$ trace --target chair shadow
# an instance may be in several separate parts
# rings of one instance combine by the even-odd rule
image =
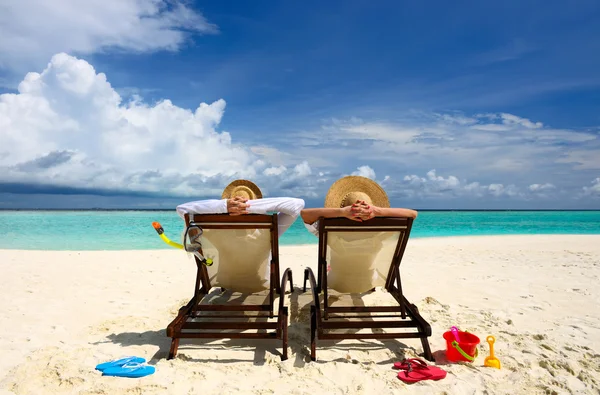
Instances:
[[[225,338],[203,339],[197,339],[181,338],[176,359],[184,359],[188,361],[225,363],[246,362],[252,361],[255,366],[263,366],[266,362],[267,350],[281,358],[281,339],[229,339]],[[149,359],[148,364],[156,364],[159,360],[168,358],[172,339],[166,336],[166,329],[154,330],[156,331],[114,333],[106,336],[107,342],[111,342],[125,347],[151,345],[158,347],[158,351]],[[235,349],[247,351],[254,350],[254,356],[252,360],[240,358],[219,359],[207,358],[194,358],[180,352],[197,348],[201,348],[205,350],[230,349]],[[291,341],[288,335],[288,348],[297,354],[295,366],[303,366],[303,364],[297,365],[301,359],[297,357],[301,352],[302,346]],[[206,301],[216,302],[223,296],[222,292],[215,291],[208,294]],[[105,341],[99,341],[91,344],[105,343]],[[292,295],[296,294],[299,290],[295,289]],[[238,298],[238,302],[242,300],[244,295]],[[307,353],[307,361],[310,361],[310,357]],[[258,333],[266,331],[259,330]]]
[[[180,339],[180,344],[175,359],[183,359],[187,361],[224,363],[225,364],[239,362],[248,362],[252,361],[254,365],[261,366],[265,364],[266,360],[266,354],[270,340],[273,344],[272,350],[274,354],[282,355],[280,351],[276,350],[277,344],[280,340],[272,339],[265,341],[241,339],[216,339]],[[162,330],[139,332],[127,332],[111,334],[106,337],[108,341],[125,347],[132,346],[136,346],[153,345],[158,347],[158,351],[152,356],[148,362],[150,364],[155,364],[160,360],[167,359],[170,350],[171,338],[166,336],[166,330]],[[182,351],[195,349],[197,347],[207,350],[228,349],[235,349],[247,351],[253,349],[254,351],[254,356],[253,360],[240,358],[219,359],[209,358],[195,358],[191,357],[187,354],[182,353]],[[95,345],[104,342],[96,342]]]
[[[175,358],[188,361],[221,363],[226,364],[240,362],[251,362],[256,366],[263,366],[266,362],[267,351],[281,358],[281,339],[229,339],[225,338],[205,339],[180,339],[179,352]],[[301,287],[294,287],[294,291],[290,295],[288,307],[289,311],[288,334],[288,352],[294,359],[294,367],[302,367],[311,362],[310,355],[310,306],[312,302],[312,294],[307,303],[301,304],[300,297],[309,293],[303,293]],[[158,347],[158,351],[149,359],[148,364],[155,364],[160,360],[168,357],[172,339],[166,336],[166,329],[141,332],[125,332],[106,335],[107,340],[93,343],[97,344],[111,342],[125,347],[151,345]],[[394,357],[381,361],[376,362],[377,365],[385,365],[418,354],[416,349],[395,339],[377,341],[373,340],[357,340],[351,343],[346,343],[343,347],[338,344],[344,340],[318,340],[319,348],[337,349],[342,351],[351,350],[359,350],[363,351],[387,349],[394,353]],[[189,357],[189,353],[181,353],[181,351],[197,349],[201,348],[205,350],[220,350],[225,349],[246,351],[254,350],[253,359],[235,358],[221,359]],[[317,354],[317,363],[322,364],[335,361],[353,363],[361,363],[355,359],[338,358],[331,360],[324,360]],[[445,351],[434,353],[436,361],[445,359]],[[361,304],[361,297],[353,302]]]
[[[368,340],[356,339],[351,344],[349,339],[341,339],[339,340],[318,340],[317,351],[317,359],[315,363],[322,364],[335,361],[342,362],[361,363],[355,359],[338,358],[331,360],[325,360],[319,356],[319,348],[336,349],[342,351],[347,351],[348,349],[366,351],[387,349],[396,354],[389,359],[377,362],[378,365],[385,365],[417,354],[417,349],[406,344],[396,339]],[[302,288],[295,288],[295,292],[290,296],[290,332],[299,332],[303,335],[301,343],[290,342],[290,346],[296,355],[295,367],[301,367],[310,362],[310,315],[310,306],[313,302],[312,291],[308,289],[306,292],[302,292]],[[364,306],[363,296],[374,291],[369,291],[361,294],[350,294],[353,304],[357,306]],[[311,295],[308,299],[303,306],[299,301],[300,296]],[[348,329],[347,333],[356,333],[361,329]],[[371,332],[376,333],[384,330],[372,327]],[[338,345],[342,342],[346,342],[343,347]],[[374,320],[369,317],[365,317],[365,320]],[[337,297],[333,295],[330,295],[330,299]],[[298,318],[307,318],[302,321]],[[322,299],[323,295],[321,292],[320,296]]]

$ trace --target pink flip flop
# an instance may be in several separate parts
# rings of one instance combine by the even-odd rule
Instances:
[[[403,361],[394,363],[394,368],[402,370],[398,374],[398,378],[407,383],[413,383],[425,380],[439,380],[445,378],[448,373],[444,370],[435,366],[431,366],[422,360],[417,358],[411,358]]]

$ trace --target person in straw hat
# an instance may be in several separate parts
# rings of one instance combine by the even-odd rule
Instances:
[[[375,259],[380,253],[386,256],[393,256],[395,244],[392,235],[388,232],[380,232],[365,234],[358,232],[343,232],[345,233],[328,238],[329,257],[328,264],[328,286],[340,292],[353,292],[357,289],[362,289],[361,292],[374,291],[374,285],[384,285],[388,267],[380,267],[380,263],[385,262],[385,259]],[[343,217],[358,221],[366,221],[374,217],[405,217],[416,218],[417,212],[413,210],[404,208],[390,208],[389,200],[384,190],[375,182],[368,178],[357,176],[347,176],[336,181],[330,188],[326,196],[324,208],[311,208],[302,210],[301,215],[307,229],[318,238],[318,218]]]
[[[257,289],[261,289],[269,283],[270,273],[269,257],[271,253],[270,249],[262,249],[262,243],[253,242],[259,238],[264,240],[265,229],[237,229],[229,232],[225,235],[216,233],[205,234],[203,238],[203,250],[207,257],[213,259],[216,265],[209,268],[209,276],[216,276],[218,282],[224,288],[234,287],[241,292],[253,292]],[[280,197],[276,198],[263,198],[262,192],[258,186],[251,181],[239,179],[232,182],[225,187],[220,199],[210,199],[190,202],[177,206],[176,211],[183,219],[185,214],[226,214],[233,215],[256,214],[266,214],[270,212],[277,212],[278,218],[278,236],[282,235],[294,222],[304,207],[304,200],[295,198]],[[241,265],[236,263],[245,261],[263,262],[261,270],[252,265]],[[231,248],[240,242],[252,241],[244,244],[244,248]],[[189,236],[196,236],[190,231]]]
[[[375,217],[402,217],[417,218],[417,211],[404,208],[390,208],[389,200],[385,191],[374,181],[368,178],[359,176],[346,176],[336,181],[330,188],[325,198],[325,203],[323,208],[309,208],[301,211],[301,216],[307,229],[318,237],[318,218],[323,217],[327,218],[334,217],[343,217],[358,221],[365,221]]]
[[[229,213],[230,215],[257,214],[265,214],[268,212],[278,212],[278,235],[281,236],[293,223],[299,215],[305,204],[304,200],[296,198],[283,197],[263,198],[262,192],[258,186],[249,180],[238,179],[226,186],[222,194],[221,199],[216,199],[202,200],[190,202],[177,206],[176,211],[183,219],[185,214],[212,214]]]

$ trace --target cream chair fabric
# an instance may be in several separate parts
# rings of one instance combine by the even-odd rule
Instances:
[[[344,293],[358,293],[365,292],[375,287],[385,285],[400,233],[401,232],[329,232],[327,239],[327,259],[329,266],[327,277],[328,288]]]
[[[207,267],[210,280],[212,286],[226,288],[237,292],[248,293],[258,292],[269,289],[270,261],[271,246],[270,241],[270,233],[268,229],[226,229],[205,229],[202,238],[204,257],[213,259],[214,263]]]

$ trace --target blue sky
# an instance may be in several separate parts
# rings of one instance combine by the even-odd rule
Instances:
[[[216,196],[231,179],[246,177],[255,180],[269,196],[291,195],[305,198],[309,205],[320,205],[331,182],[346,174],[360,174],[381,182],[395,205],[422,208],[600,208],[600,5],[595,1],[561,2],[453,2],[343,1],[297,3],[268,1],[187,2],[154,0],[87,2],[58,0],[50,4],[34,0],[21,0],[0,11],[0,208],[31,207],[171,207],[183,201]]]

